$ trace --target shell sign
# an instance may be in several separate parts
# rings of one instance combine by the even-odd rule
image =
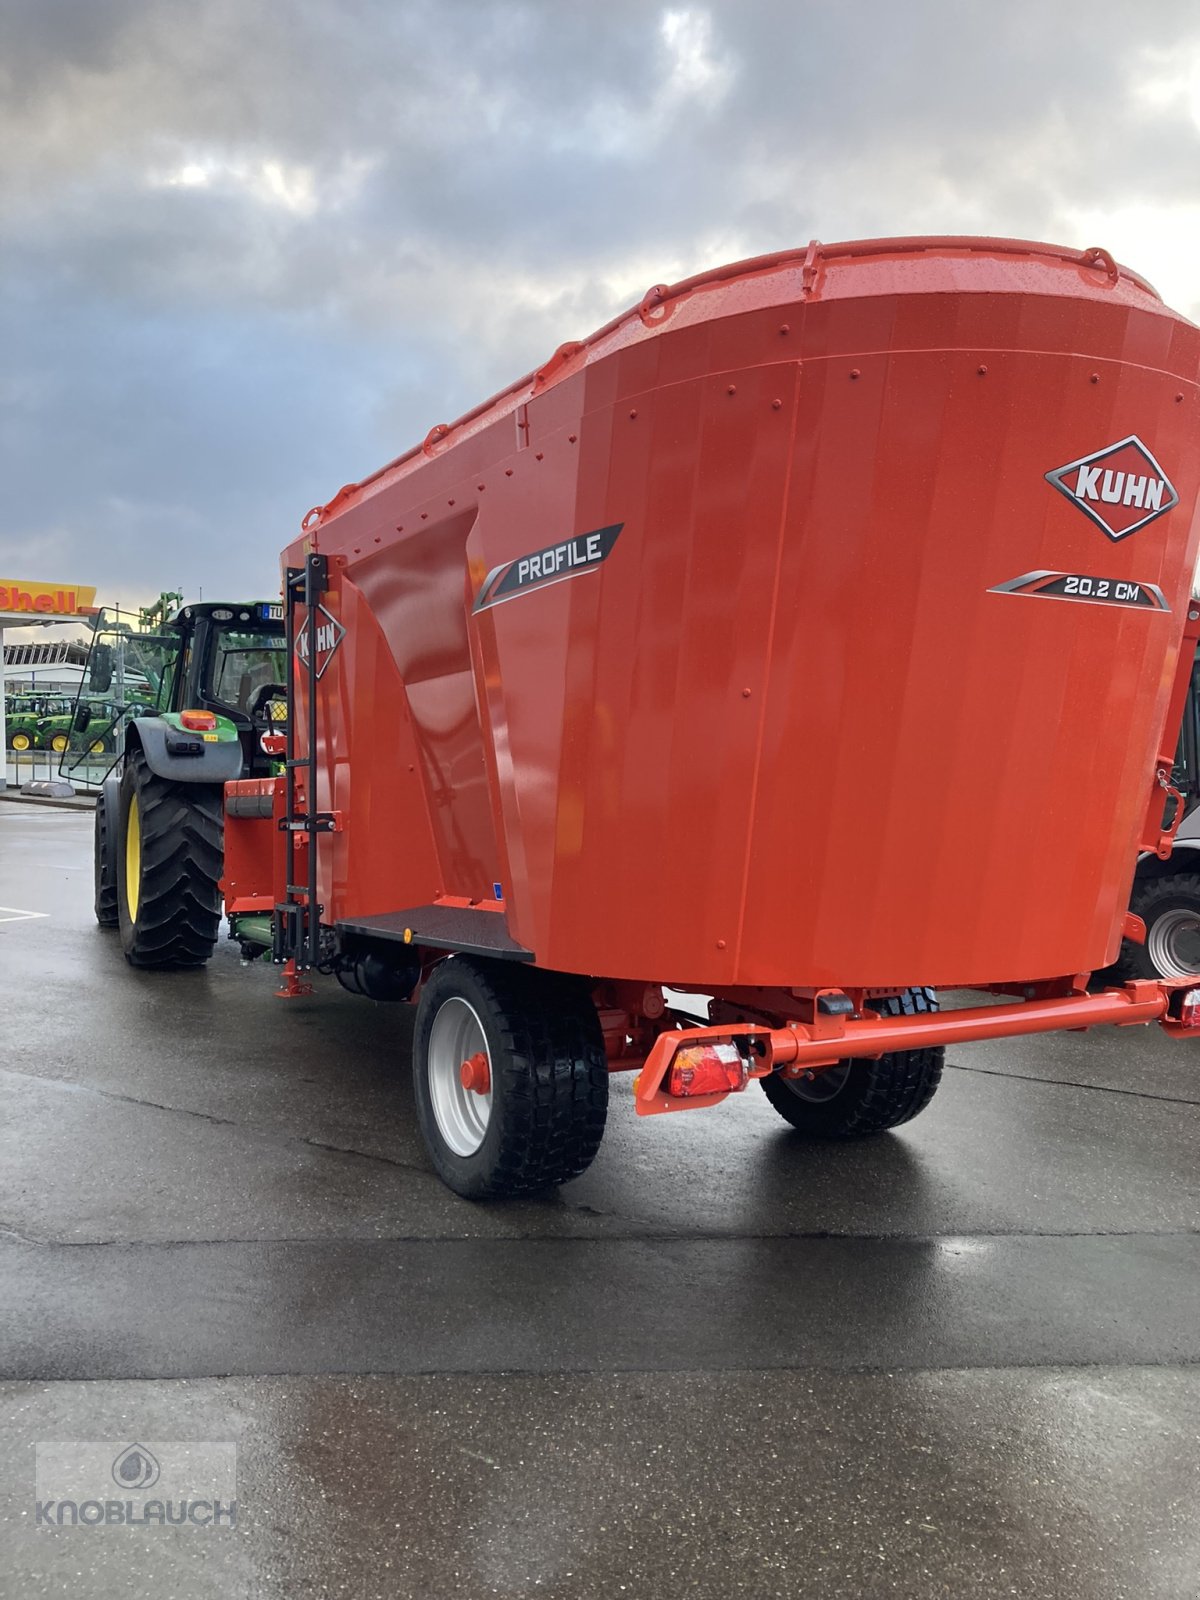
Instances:
[[[0,613],[12,617],[27,613],[32,617],[56,617],[71,618],[95,613],[95,587],[75,584],[51,584],[0,580]]]

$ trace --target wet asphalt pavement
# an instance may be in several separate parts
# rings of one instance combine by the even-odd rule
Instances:
[[[137,974],[91,918],[91,817],[3,802],[0,826],[0,1596],[116,1596],[773,1596],[1196,1597],[1200,1587],[1200,1049],[1141,1028],[958,1048],[931,1110],[899,1134],[840,1149],[799,1142],[754,1090],[707,1114],[638,1121],[619,1077],[601,1156],[583,1179],[543,1198],[479,1208],[456,1199],[433,1177],[416,1135],[408,1073],[409,1010],[355,1000],[327,981],[311,1001],[276,1001],[269,967],[244,968],[230,943],[201,974]],[[33,1464],[37,1440],[235,1440],[240,1524],[235,1530],[34,1527]]]

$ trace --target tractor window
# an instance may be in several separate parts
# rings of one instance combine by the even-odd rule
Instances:
[[[211,662],[211,696],[222,704],[247,715],[255,694],[267,684],[284,684],[286,677],[286,650],[284,638],[276,632],[222,630],[215,636]]]

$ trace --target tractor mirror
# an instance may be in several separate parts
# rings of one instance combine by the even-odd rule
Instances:
[[[92,708],[86,704],[81,704],[76,711],[73,723],[73,730],[79,733],[85,732],[92,719]]]
[[[103,693],[110,688],[113,676],[112,646],[102,643],[96,643],[92,649],[89,677],[89,687],[92,692]]]

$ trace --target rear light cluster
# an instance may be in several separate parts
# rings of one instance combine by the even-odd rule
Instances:
[[[749,1071],[748,1064],[735,1043],[714,1042],[681,1047],[672,1060],[666,1087],[671,1096],[685,1097],[740,1090],[746,1085]]]
[[[211,731],[217,729],[217,716],[210,711],[199,709],[185,709],[180,714],[180,723],[182,727],[194,731]]]
[[[1200,1029],[1200,988],[1193,988],[1183,992],[1180,1003],[1179,1016],[1180,1025],[1186,1028],[1193,1028]]]

